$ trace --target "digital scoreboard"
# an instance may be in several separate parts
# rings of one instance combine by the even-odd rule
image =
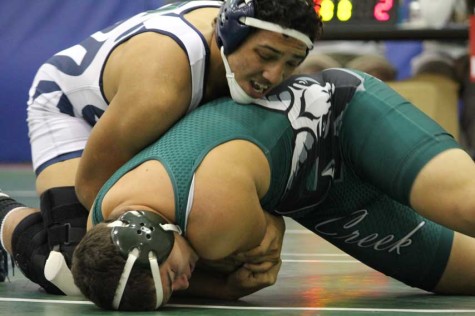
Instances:
[[[322,17],[323,22],[328,25],[352,25],[356,27],[359,25],[393,25],[398,23],[398,14],[399,0],[314,0],[316,5],[316,9]]]

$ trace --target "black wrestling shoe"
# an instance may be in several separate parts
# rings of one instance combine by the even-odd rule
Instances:
[[[20,206],[22,205],[12,199],[5,193],[0,189],[0,227],[4,218],[10,209],[14,206]],[[5,282],[6,279],[8,279],[8,270],[9,262],[8,264],[9,255],[0,243],[0,282]]]
[[[0,245],[0,282],[5,282],[8,276],[8,254]]]

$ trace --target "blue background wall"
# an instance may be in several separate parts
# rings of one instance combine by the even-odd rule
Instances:
[[[153,9],[163,4],[164,0],[11,0],[0,0],[0,162],[31,162],[26,120],[26,103],[28,99],[28,92],[36,71],[42,63],[55,53],[77,43],[94,32],[110,25],[124,18],[145,10]]]
[[[160,0],[0,0],[0,163],[14,163],[31,161],[26,120],[26,111],[29,89],[35,74],[40,65],[56,52],[76,44],[89,35],[122,19],[142,11],[156,8],[168,1]],[[401,43],[387,43],[392,47],[388,52],[388,58],[399,70],[399,80],[408,77],[408,61],[418,52],[420,43],[406,43],[407,47],[401,49]]]

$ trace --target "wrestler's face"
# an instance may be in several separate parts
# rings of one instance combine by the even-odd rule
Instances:
[[[181,236],[175,233],[175,242],[169,257],[160,266],[160,271],[164,296],[163,303],[164,304],[169,301],[173,291],[184,290],[188,288],[190,279],[196,263],[198,259],[198,255],[196,253],[190,246],[188,242]]]
[[[236,81],[247,94],[254,98],[259,98],[263,96],[274,87],[291,75],[297,66],[305,59],[307,48],[304,43],[296,39],[279,33],[263,30],[257,30],[252,34],[232,53],[227,56],[228,61],[231,69],[234,72]]]

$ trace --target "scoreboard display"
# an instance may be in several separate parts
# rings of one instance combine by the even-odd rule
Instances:
[[[324,23],[330,25],[355,25],[370,25],[374,26],[379,25],[395,25],[398,21],[398,8],[399,0],[314,0],[317,10],[321,16]]]

